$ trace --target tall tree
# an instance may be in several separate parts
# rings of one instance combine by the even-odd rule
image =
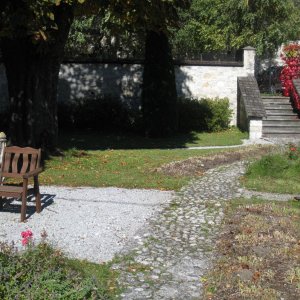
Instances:
[[[11,116],[9,136],[13,144],[26,145],[37,147],[41,146],[50,150],[55,148],[57,140],[57,129],[56,96],[59,68],[63,55],[63,50],[73,18],[74,10],[79,3],[85,3],[85,8],[80,10],[81,14],[96,13],[97,9],[105,9],[108,13],[109,18],[115,18],[118,22],[126,27],[130,24],[132,26],[137,25],[149,28],[154,28],[163,31],[169,26],[173,24],[177,6],[188,1],[186,0],[157,0],[153,1],[127,0],[38,0],[2,0],[0,4],[0,43],[8,81]]]
[[[145,134],[152,137],[167,136],[177,131],[177,94],[176,90],[174,66],[169,41],[169,28],[178,27],[178,8],[187,9],[190,4],[190,0],[180,0],[166,1],[154,0],[148,2],[147,10],[141,1],[138,7],[134,7],[128,8],[133,5],[129,0],[126,11],[135,11],[128,19],[131,23],[133,18],[146,32],[145,53],[145,60],[143,76],[142,107]],[[152,23],[145,22],[152,17]],[[118,17],[118,9],[116,15]]]
[[[142,106],[142,110],[144,125],[144,129],[146,136],[153,137],[161,137],[168,136],[176,132],[178,127],[177,98],[174,65],[168,37],[164,32],[150,30],[147,32],[145,46],[145,61],[143,75]]]
[[[7,76],[11,115],[10,122],[9,138],[13,144],[24,146],[28,145],[36,147],[40,146],[53,150],[56,144],[57,131],[56,102],[57,84],[60,64],[63,56],[64,46],[68,36],[70,25],[73,19],[74,5],[77,1],[33,1],[13,0],[15,1],[2,1],[1,10],[1,36],[0,45]]]

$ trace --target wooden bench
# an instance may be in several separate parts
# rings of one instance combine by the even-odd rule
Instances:
[[[22,198],[21,213],[21,223],[26,219],[26,208],[28,189],[28,181],[31,176],[34,180],[34,192],[36,203],[36,211],[39,213],[41,210],[41,205],[38,178],[38,174],[44,170],[40,167],[41,153],[41,149],[36,149],[28,147],[23,148],[15,146],[10,147],[5,147],[3,154],[2,161],[1,170],[0,175],[2,184],[0,187],[0,210],[4,209],[3,208],[3,197],[16,198]],[[22,179],[23,182],[22,186],[4,185],[4,178],[16,178]]]

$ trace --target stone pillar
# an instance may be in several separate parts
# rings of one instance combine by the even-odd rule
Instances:
[[[248,46],[244,48],[243,47],[244,53],[244,68],[248,76],[249,75],[255,75],[255,60],[256,52],[255,48]]]
[[[249,122],[249,139],[252,140],[256,140],[261,138],[262,136],[262,128],[263,124],[262,123],[262,119],[250,119]]]

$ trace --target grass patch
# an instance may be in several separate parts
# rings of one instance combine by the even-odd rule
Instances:
[[[95,132],[85,133],[66,133],[60,136],[60,146],[63,150],[64,156],[58,157],[52,157],[46,161],[45,170],[40,177],[41,184],[48,185],[79,186],[87,186],[100,187],[113,186],[127,188],[139,188],[169,190],[177,190],[187,183],[191,176],[170,176],[154,171],[157,168],[164,164],[174,161],[178,161],[193,157],[205,156],[225,151],[225,149],[203,150],[174,149],[170,151],[169,148],[180,148],[190,146],[221,144],[240,143],[245,134],[234,128],[224,132],[208,134],[209,133],[192,133],[189,135],[183,135],[167,139],[149,139],[140,137],[96,134]]]
[[[268,155],[257,161],[253,163],[249,166],[245,175],[242,180],[242,183],[249,189],[260,191],[272,192],[279,193],[300,193],[300,159],[290,159],[287,153],[277,153]]]
[[[154,169],[166,163],[177,160],[182,160],[194,156],[204,156],[223,151],[221,150],[157,150],[153,149],[145,150],[119,150],[87,151],[69,150],[64,152],[65,157],[54,157],[47,161],[45,171],[41,174],[40,179],[41,184],[48,185],[79,186],[91,186],[96,187],[113,186],[127,188],[140,188],[168,190],[177,190],[187,183],[191,177],[187,176],[167,176],[161,173],[155,172]]]
[[[242,144],[242,139],[248,138],[248,133],[239,131],[241,130],[234,127],[224,131],[211,133],[205,133],[193,132],[185,134],[180,134],[166,138],[148,138],[140,136],[127,134],[107,134],[91,131],[61,132],[59,136],[59,146],[64,150],[73,148],[85,150],[128,149],[158,149],[181,148],[200,146],[217,146],[238,145]]]
[[[0,244],[0,299],[18,299],[22,300],[29,299],[75,299],[113,299],[117,292],[116,281],[116,274],[110,270],[108,265],[99,265],[77,260],[69,260],[59,251],[54,249],[46,243],[43,242],[36,246],[32,246],[21,252],[17,252],[13,247],[6,244]]]
[[[268,202],[258,199],[253,200],[240,199],[231,201],[226,210],[224,224],[218,242],[218,249],[219,255],[212,270],[201,279],[204,284],[204,299],[255,299],[259,300],[264,299],[268,300],[275,299],[300,299],[300,271],[299,267],[300,259],[300,227],[299,223],[300,215],[300,203],[295,201],[287,202]]]

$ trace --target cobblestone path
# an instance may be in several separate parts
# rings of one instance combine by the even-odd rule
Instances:
[[[135,237],[135,243],[129,246],[121,255],[127,255],[126,259],[122,258],[120,263],[116,263],[113,267],[121,272],[120,283],[125,287],[120,299],[182,299],[186,300],[193,299],[201,299],[202,284],[201,277],[210,266],[214,254],[215,240],[223,214],[224,201],[240,195],[241,191],[239,187],[238,179],[244,172],[244,162],[238,162],[233,164],[208,171],[204,176],[191,181],[189,185],[185,186],[164,209],[161,213],[150,219],[147,227]]]

